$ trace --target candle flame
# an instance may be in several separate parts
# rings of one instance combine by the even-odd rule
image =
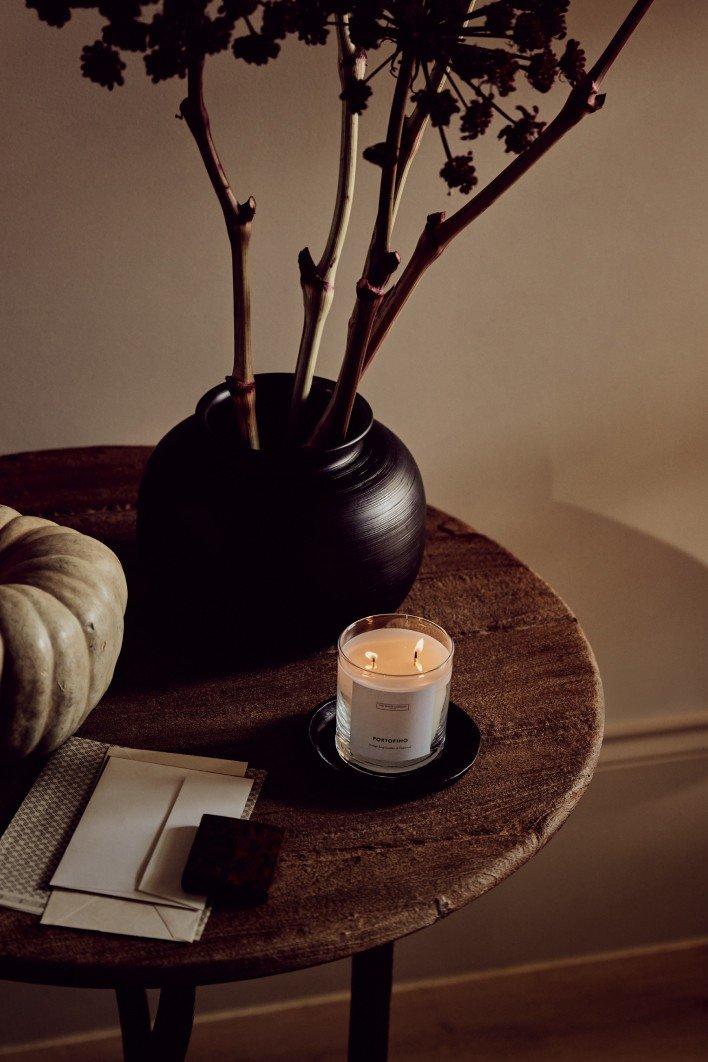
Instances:
[[[417,670],[422,673],[423,671],[423,667],[421,662],[419,659],[419,654],[423,652],[424,646],[424,639],[425,638],[421,637],[416,644],[414,650],[414,663]]]
[[[377,663],[377,653],[373,651],[367,651],[363,654],[369,662],[365,666],[365,670],[375,670]]]

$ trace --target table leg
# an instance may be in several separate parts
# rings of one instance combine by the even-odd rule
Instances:
[[[151,1029],[150,1014],[146,991],[141,988],[116,988],[116,994],[122,1035],[124,1062],[183,1062],[187,1053],[193,1024],[196,989],[192,986],[161,989],[155,1021]]]
[[[193,1025],[196,989],[192,986],[186,987],[162,988],[152,1033],[151,1044],[152,1057],[167,1062],[183,1062],[187,1053]]]
[[[392,941],[352,956],[351,994],[349,1034],[348,1062],[386,1062],[388,1054],[389,1020],[394,945]]]
[[[148,1050],[151,1033],[150,1013],[146,991],[142,988],[118,987],[116,991],[117,1002],[122,1038],[124,1062],[144,1062],[148,1057]]]

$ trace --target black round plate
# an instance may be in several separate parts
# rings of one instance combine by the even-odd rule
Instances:
[[[335,743],[336,711],[336,698],[330,697],[315,707],[309,714],[307,726],[308,736],[320,766],[327,770],[342,783],[355,790],[373,791],[401,798],[426,794],[450,785],[464,775],[475,761],[481,743],[481,734],[476,724],[466,712],[451,701],[449,705],[445,745],[441,754],[430,763],[409,773],[376,775],[350,766],[338,754]]]

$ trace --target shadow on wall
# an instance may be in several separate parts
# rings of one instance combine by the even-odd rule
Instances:
[[[708,568],[698,560],[670,544],[609,517],[552,498],[552,469],[550,463],[540,461],[530,475],[527,462],[523,482],[519,481],[519,467],[506,492],[514,492],[513,508],[486,519],[480,530],[497,537],[552,585],[578,618],[596,654],[604,685],[608,725],[701,713],[706,709],[707,682],[705,645],[708,632]],[[488,496],[480,498],[479,512],[493,513],[495,506]],[[464,515],[475,526],[473,511]],[[499,489],[495,491],[498,511]]]
[[[559,552],[554,561],[556,585],[563,595],[565,586],[572,587],[572,607],[580,617],[596,654],[604,682],[609,723],[633,717],[678,716],[703,711],[706,705],[706,603],[708,599],[708,568],[690,555],[658,539],[602,515],[570,505],[554,504],[546,516],[554,522],[544,528],[567,543],[567,552]]]

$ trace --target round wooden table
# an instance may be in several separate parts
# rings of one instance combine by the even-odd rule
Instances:
[[[208,673],[159,651],[140,617],[139,588],[132,595],[122,656],[113,686],[79,732],[84,736],[124,745],[243,758],[269,772],[254,817],[286,828],[279,871],[266,905],[246,910],[215,909],[199,942],[183,945],[40,926],[35,916],[0,908],[0,977],[20,981],[117,989],[126,1057],[183,1058],[188,1044],[196,985],[271,975],[353,956],[349,1058],[374,1062],[386,1057],[393,941],[441,919],[495,886],[534,855],[561,825],[590,782],[602,739],[603,709],[601,686],[593,654],[575,617],[547,585],[505,549],[454,518],[430,508],[425,562],[404,609],[433,618],[450,632],[456,643],[452,698],[475,718],[483,737],[477,764],[452,788],[410,802],[391,804],[374,797],[357,800],[339,791],[316,770],[304,747],[304,713],[335,689],[336,655],[331,649],[281,666]],[[0,503],[71,526],[106,541],[123,559],[133,589],[136,492],[148,447],[100,447],[13,455],[0,458]],[[10,818],[38,767],[27,763],[3,776],[0,791],[2,826]],[[144,988],[163,988],[155,1027],[151,1034]]]

